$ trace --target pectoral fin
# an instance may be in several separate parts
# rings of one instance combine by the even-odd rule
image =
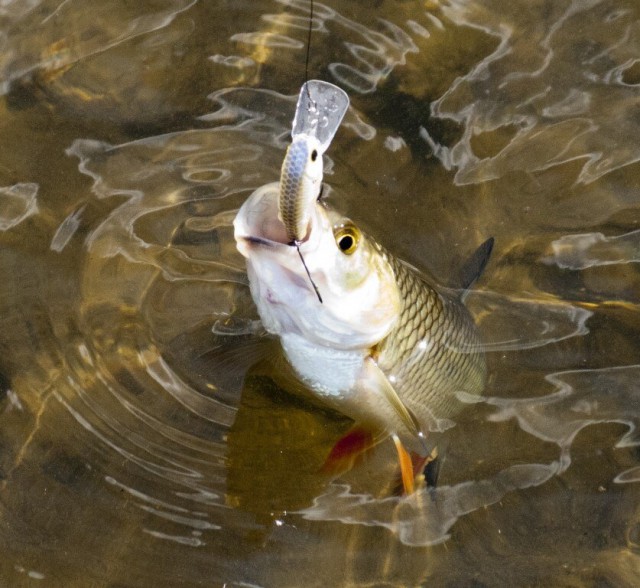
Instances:
[[[411,456],[404,447],[401,441],[397,435],[393,433],[392,438],[395,445],[398,456],[400,467],[401,476],[404,492],[407,496],[411,494],[415,491],[415,478]]]
[[[395,389],[386,376],[372,358],[368,357],[365,361],[359,380],[359,385],[365,387],[382,401],[386,402],[407,430],[418,438],[426,450],[425,436],[417,419],[411,411],[402,401],[399,397]]]

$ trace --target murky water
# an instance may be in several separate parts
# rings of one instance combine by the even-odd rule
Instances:
[[[278,177],[299,86],[303,80],[308,4],[302,0],[252,2],[15,0],[1,3],[0,202],[0,585],[5,586],[637,586],[640,575],[640,272],[640,7],[634,0],[315,2],[310,74],[340,84],[350,95],[353,105],[329,152],[329,200],[400,256],[449,283],[465,257],[488,236],[496,237],[494,257],[469,302],[486,340],[491,376],[485,397],[471,401],[450,431],[437,488],[404,499],[385,493],[395,466],[393,449],[384,443],[362,464],[336,480],[319,473],[324,457],[350,423],[304,397],[280,388],[268,361],[270,342],[262,335],[229,223],[251,190]]]

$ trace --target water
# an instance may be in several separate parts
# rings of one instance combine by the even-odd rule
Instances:
[[[635,586],[640,572],[640,426],[639,201],[640,11],[636,2],[587,0],[507,3],[494,1],[316,3],[310,73],[343,86],[353,104],[328,153],[329,200],[397,254],[448,283],[468,254],[489,235],[496,238],[494,257],[469,302],[483,333],[491,375],[486,395],[455,418],[436,490],[401,499],[385,493],[394,474],[393,448],[383,443],[364,464],[335,480],[319,473],[324,457],[349,424],[343,417],[277,385],[268,361],[273,346],[262,336],[230,227],[235,211],[253,189],[277,178],[303,73],[308,7],[302,0],[222,3],[175,0],[141,2],[3,2],[0,198],[0,527],[2,586]]]

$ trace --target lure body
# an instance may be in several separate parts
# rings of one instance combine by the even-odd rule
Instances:
[[[292,127],[292,143],[288,148],[282,165],[281,172],[278,203],[278,217],[283,224],[290,244],[300,244],[307,236],[313,203],[319,198],[323,176],[323,155],[329,146],[349,106],[349,99],[345,92],[336,86],[327,82],[311,79],[302,86],[298,99]]]
[[[323,175],[323,163],[320,143],[316,138],[305,134],[301,134],[294,137],[291,144],[288,148],[281,169],[278,204],[278,216],[283,224],[290,243],[301,243],[307,235],[312,207],[320,192]]]

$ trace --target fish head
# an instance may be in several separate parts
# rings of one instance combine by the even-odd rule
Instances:
[[[367,349],[378,343],[390,332],[400,313],[401,305],[399,289],[391,266],[384,252],[361,232],[355,224],[316,201],[309,209],[309,229],[304,240],[294,245],[290,243],[284,225],[278,216],[278,182],[261,187],[255,191],[241,207],[234,221],[234,232],[238,250],[246,259],[251,292],[265,328],[275,335],[298,334],[313,343],[339,349]],[[309,276],[313,279],[323,301],[317,295]]]

